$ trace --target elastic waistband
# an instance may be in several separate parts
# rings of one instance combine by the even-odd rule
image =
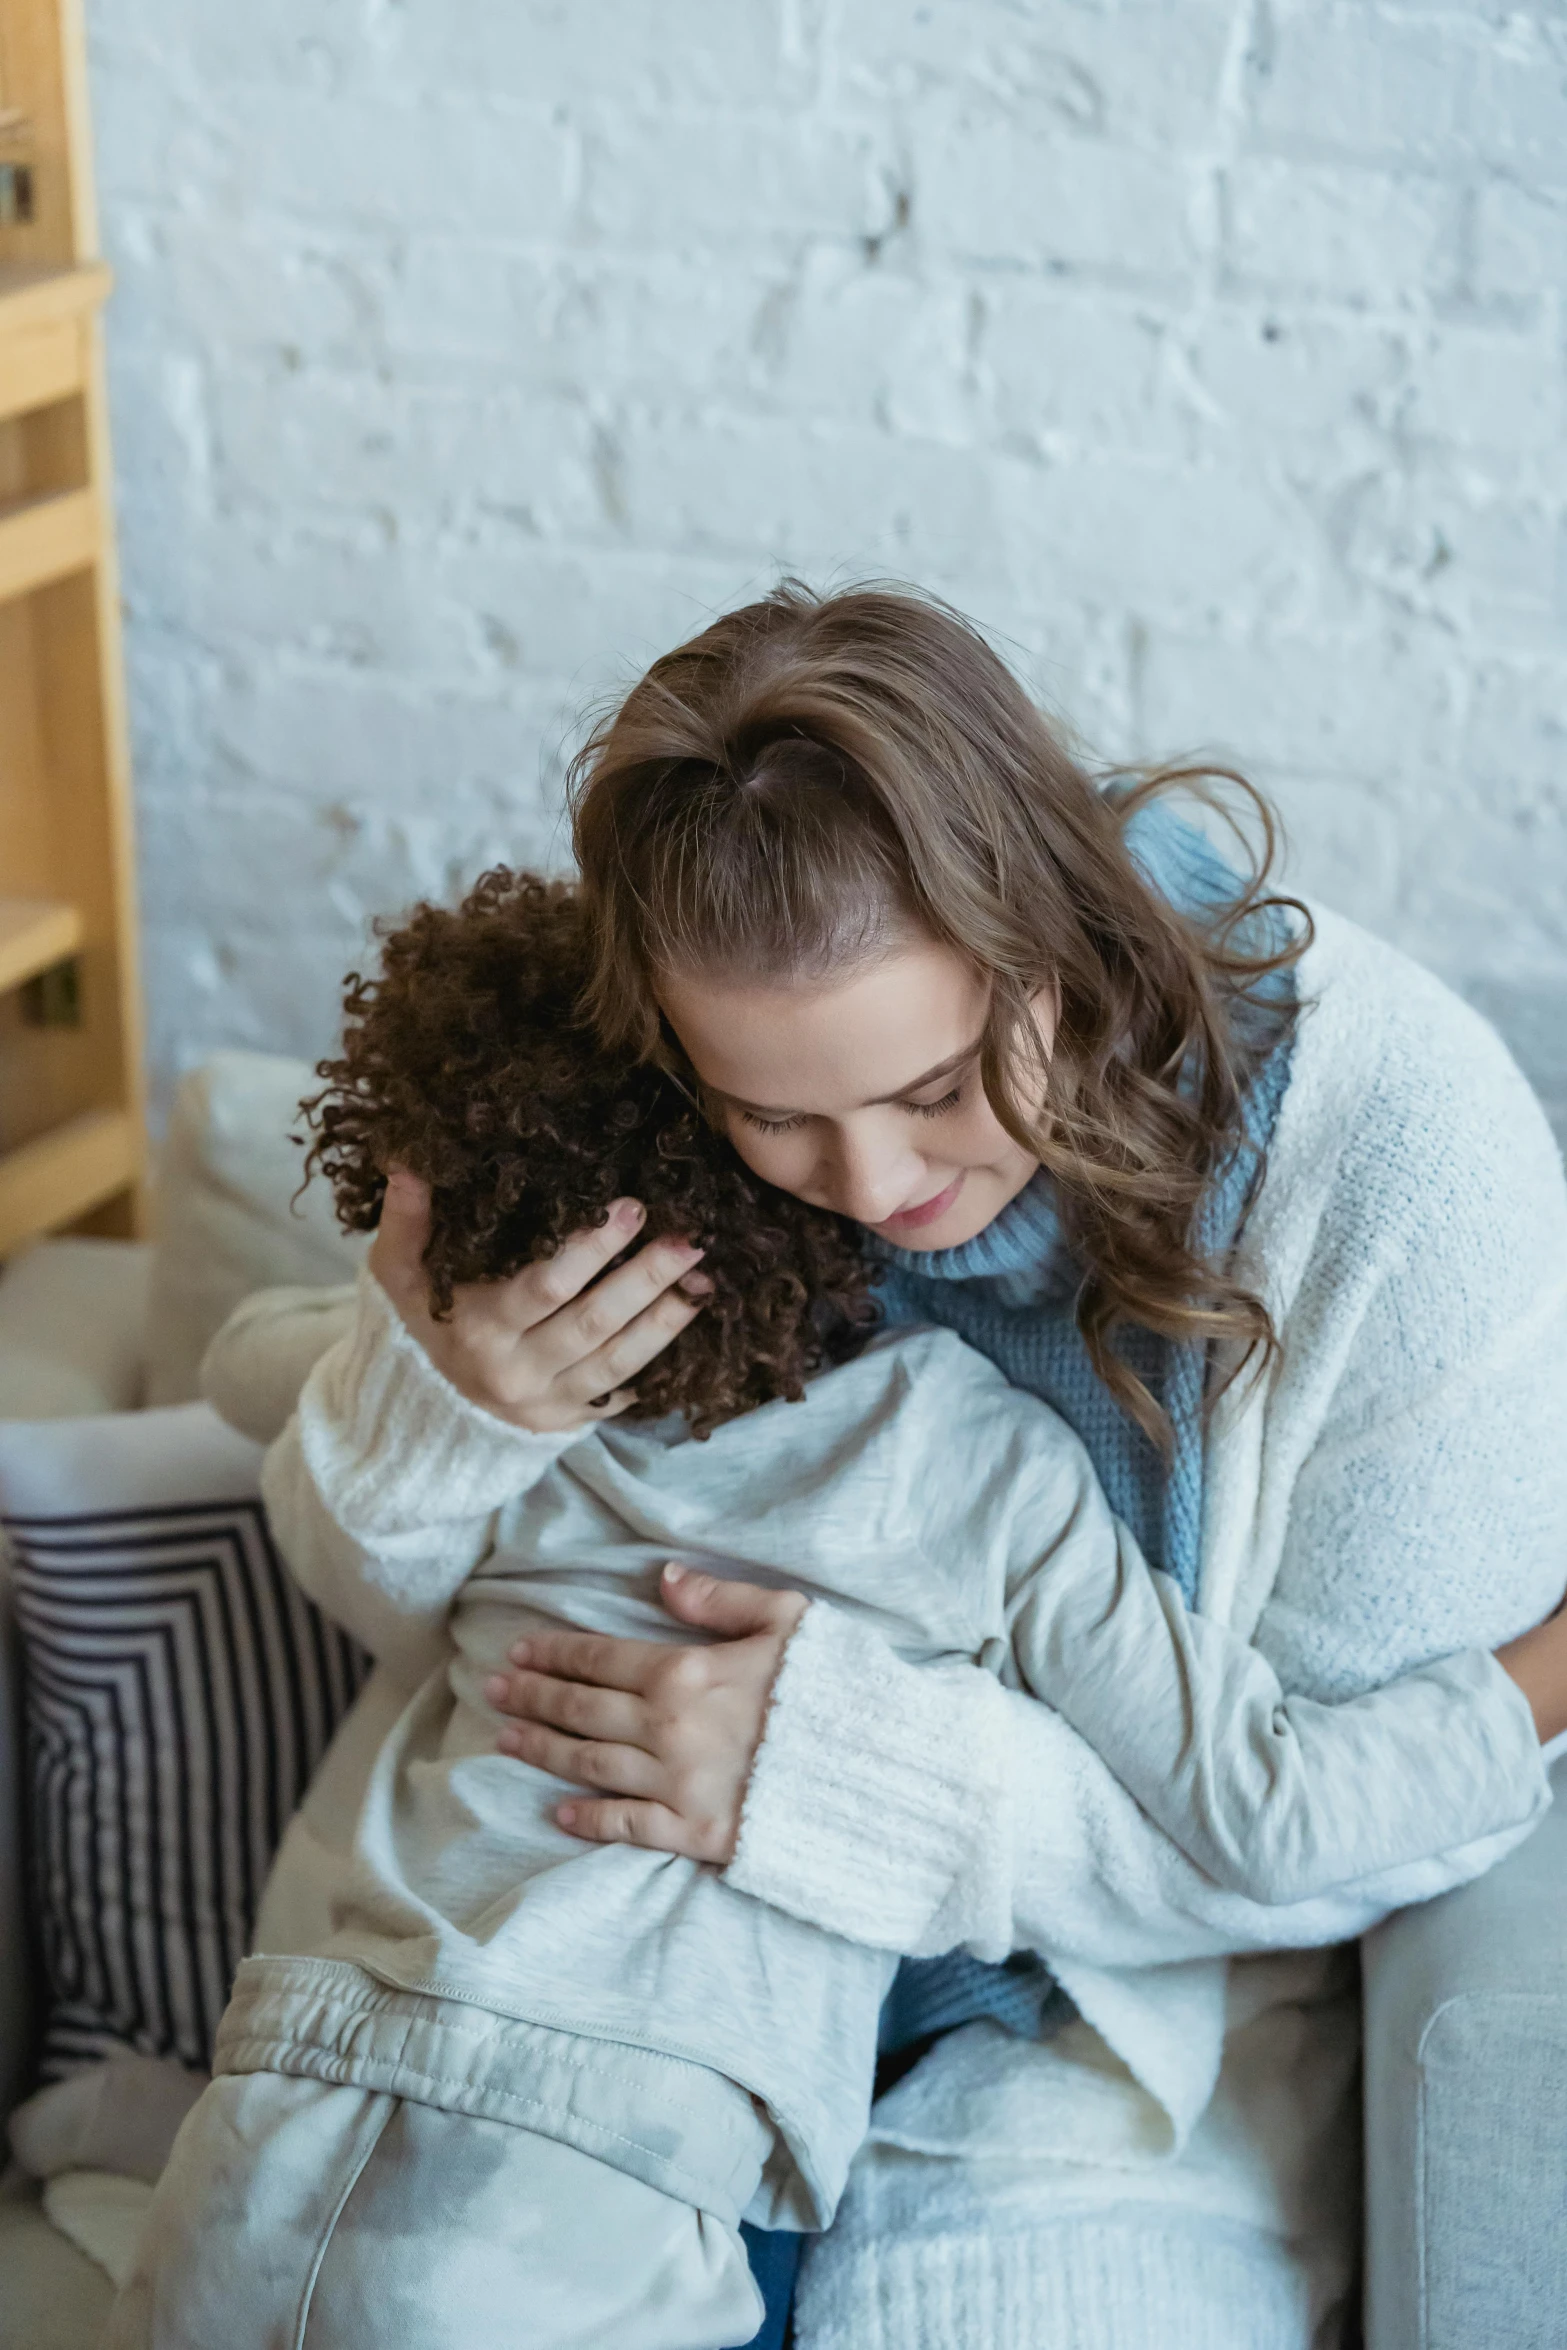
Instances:
[[[443,2110],[506,2122],[563,2141],[733,2225],[751,2200],[774,2144],[774,2130],[759,2102],[724,2076],[704,2066],[630,2045],[509,2018],[463,2001],[386,1986],[351,1961],[259,1956],[243,1961],[215,2045],[213,2073],[278,2072],[385,2091]]]

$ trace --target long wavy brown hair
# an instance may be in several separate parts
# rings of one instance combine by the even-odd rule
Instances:
[[[1052,1176],[1066,1233],[1082,1271],[1077,1318],[1099,1376],[1156,1443],[1169,1444],[1167,1416],[1115,1343],[1118,1330],[1233,1343],[1227,1373],[1277,1350],[1265,1303],[1196,1244],[1198,1210],[1218,1171],[1243,1144],[1243,1087],[1295,1018],[1293,990],[1276,984],[1310,936],[1304,909],[1268,890],[1277,837],[1267,806],[1240,775],[1183,767],[1112,781],[1083,765],[972,623],[937,600],[895,587],[820,594],[788,581],[656,662],[580,750],[570,776],[575,848],[594,928],[595,964],[588,1004],[605,1046],[690,1076],[657,1000],[661,973],[770,981],[845,972],[917,936],[949,944],[990,977],[990,1007],[981,1064],[985,1090],[1002,1125]],[[1223,775],[1257,813],[1262,845],[1224,902],[1179,910],[1145,877],[1127,843],[1127,822],[1156,794],[1180,785],[1207,795]],[[1050,986],[1060,1001],[1048,1057],[1030,1006]]]
[[[499,867],[485,874],[455,911],[422,903],[401,923],[377,925],[382,944],[380,976],[347,975],[342,1055],[316,1065],[325,1089],[300,1105],[314,1136],[304,1168],[326,1174],[344,1227],[365,1232],[377,1225],[389,1167],[403,1166],[432,1186],[432,1230],[424,1261],[437,1318],[450,1315],[456,1285],[506,1277],[556,1250],[571,1233],[603,1224],[615,1199],[632,1195],[647,1207],[646,1225],[634,1243],[676,1232],[703,1246],[714,1291],[696,1318],[638,1378],[632,1417],[684,1413],[695,1435],[776,1398],[798,1399],[811,1375],[852,1353],[876,1319],[857,1227],[770,1187],[750,1172],[665,1070],[599,1043],[581,1014],[592,965],[588,921],[575,887]]]

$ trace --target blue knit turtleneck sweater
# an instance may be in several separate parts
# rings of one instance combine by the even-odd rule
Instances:
[[[1049,1178],[1041,1171],[982,1233],[952,1249],[917,1253],[873,1242],[885,1263],[877,1288],[889,1323],[935,1323],[950,1328],[996,1363],[1013,1383],[1050,1403],[1085,1444],[1112,1507],[1133,1533],[1147,1558],[1172,1576],[1190,1605],[1197,1593],[1203,1495],[1203,1409],[1207,1353],[1199,1343],[1173,1344],[1142,1330],[1118,1333],[1118,1349],[1156,1395],[1170,1419],[1173,1441],[1169,1461],[1114,1400],[1092,1366],[1074,1314],[1081,1273],[1064,1240]],[[993,1968],[957,1951],[941,1959],[904,1963],[883,2015],[882,2044],[887,2051],[985,2014],[1030,2037],[1056,2028],[1073,2012],[1040,1962],[1022,1955]],[[1244,1141],[1219,1171],[1198,1215],[1195,1238],[1203,1255],[1221,1259],[1229,1253],[1241,1226],[1289,1076],[1290,1023],[1247,1089]],[[1128,840],[1142,869],[1173,903],[1190,912],[1233,898],[1237,877],[1203,838],[1157,801],[1132,820]],[[1294,994],[1288,973],[1259,991],[1259,1010],[1276,1021]]]

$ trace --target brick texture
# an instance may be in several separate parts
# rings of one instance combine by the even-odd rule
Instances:
[[[156,1087],[220,1042],[319,1052],[373,914],[458,885],[490,857],[561,863],[560,778],[586,709],[660,649],[789,566],[821,581],[875,571],[919,579],[970,608],[1093,747],[1116,761],[1209,748],[1248,767],[1284,810],[1297,879],[1437,966],[1502,1025],[1560,1119],[1567,1120],[1567,579],[1563,457],[1567,251],[1567,24],[1557,0],[452,0],[447,0],[90,0],[102,205],[119,284],[111,334]]]

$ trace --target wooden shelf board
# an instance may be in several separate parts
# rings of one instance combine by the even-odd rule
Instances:
[[[127,1111],[92,1109],[37,1138],[0,1156],[0,1258],[26,1240],[62,1227],[129,1186],[139,1174],[140,1156],[135,1121]]]
[[[91,489],[79,489],[35,499],[0,509],[0,602],[23,595],[41,586],[91,566],[101,550],[102,530],[98,501]]]
[[[87,339],[80,319],[65,318],[10,333],[0,332],[0,421],[55,404],[82,392],[89,360]]]
[[[105,298],[110,282],[108,269],[97,263],[74,268],[50,269],[0,265],[0,421],[68,398],[84,391],[90,351],[87,324]]]
[[[0,854],[0,898],[31,889],[67,894],[82,916],[82,957],[92,959],[75,1028],[23,1028],[14,996],[0,1000],[6,1034],[0,1162],[0,1259],[24,1239],[82,1223],[137,1228],[145,1161],[133,854],[112,488],[99,319],[112,281],[98,254],[82,0],[0,0],[0,106],[26,113],[34,165],[29,219],[0,223]],[[21,931],[23,964],[44,953],[31,917]]]
[[[0,338],[87,316],[101,307],[111,289],[112,277],[107,265],[97,262],[71,267],[30,267],[14,264],[0,264]]]
[[[0,992],[14,989],[37,974],[64,961],[78,950],[83,937],[83,922],[77,907],[61,902],[0,897]]]

